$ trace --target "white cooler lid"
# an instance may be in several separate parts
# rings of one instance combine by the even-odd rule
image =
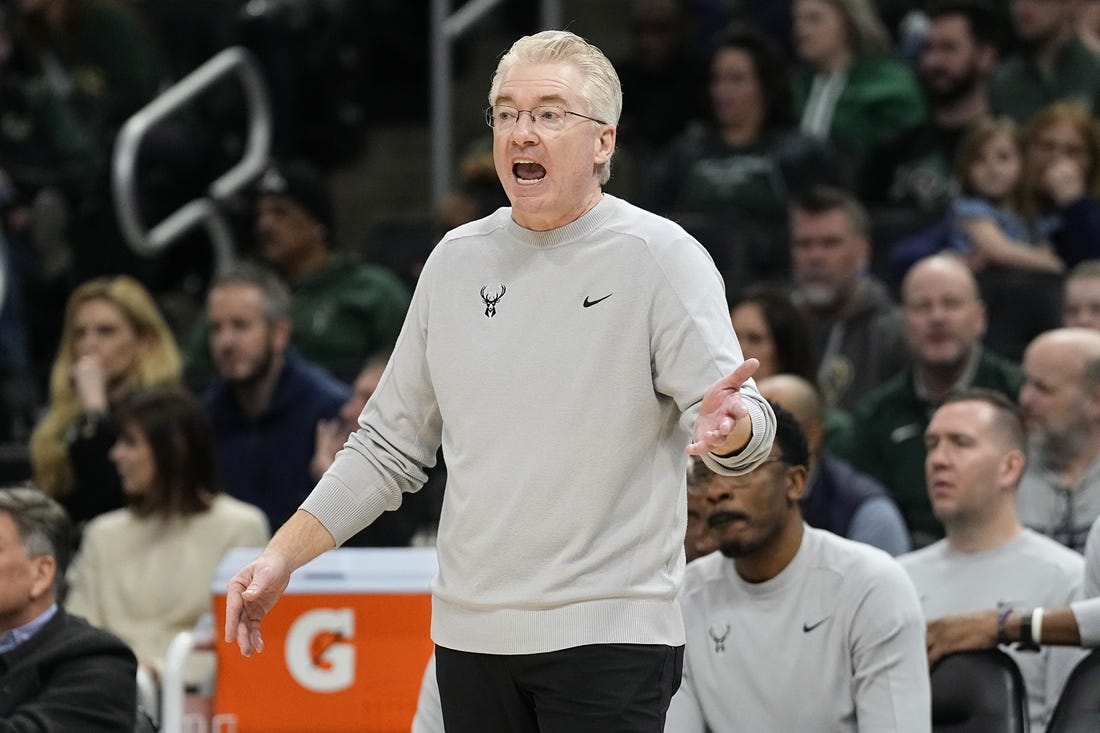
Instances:
[[[407,593],[428,592],[438,567],[435,548],[337,548],[318,557],[292,574],[286,594],[341,593]],[[211,588],[213,595],[224,595],[229,581],[237,572],[260,554],[263,548],[234,548],[224,556],[217,569]]]

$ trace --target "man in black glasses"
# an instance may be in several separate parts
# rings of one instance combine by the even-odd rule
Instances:
[[[930,727],[930,696],[919,601],[911,582],[897,563],[883,551],[804,525],[799,508],[806,481],[809,445],[796,417],[774,405],[777,423],[775,443],[769,458],[748,474],[733,477],[714,474],[703,466],[700,487],[709,503],[709,529],[720,550],[688,565],[681,599],[687,634],[683,682],[672,702],[665,730],[671,733],[703,733],[707,731],[928,731]]]
[[[741,474],[765,460],[771,447],[775,419],[750,378],[759,363],[744,359],[728,319],[721,278],[700,244],[675,224],[605,193],[623,97],[618,78],[604,54],[571,32],[548,31],[518,40],[500,61],[488,98],[495,168],[512,206],[449,232],[429,257],[389,365],[349,440],[297,514],[279,531],[265,552],[230,581],[225,638],[237,641],[245,655],[262,648],[260,621],[276,602],[294,569],[358,531],[420,487],[441,443],[449,472],[438,536],[439,573],[433,585],[432,627],[442,712],[448,732],[660,731],[671,695],[679,684],[684,630],[676,597],[683,571],[687,454],[698,455],[718,473]]]

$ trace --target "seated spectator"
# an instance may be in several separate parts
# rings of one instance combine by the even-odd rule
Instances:
[[[1055,216],[1056,223],[1050,236],[1054,249],[1066,266],[1071,268],[1082,261],[1100,256],[1100,127],[1087,108],[1077,103],[1061,102],[1042,109],[1028,124],[1024,133],[1025,164],[1023,206],[1023,214],[1031,220]]]
[[[331,201],[324,181],[316,170],[301,161],[270,168],[256,186],[254,230],[258,256],[278,272],[291,288],[292,342],[303,358],[324,368],[342,380],[351,381],[367,357],[376,352],[391,349],[403,324],[411,296],[396,275],[383,267],[357,262],[335,250]],[[190,375],[196,378],[210,358],[202,343],[204,335],[201,325],[191,337],[188,353]]]
[[[898,565],[884,552],[804,525],[799,508],[806,481],[808,450],[805,437],[794,417],[776,405],[777,430],[770,458],[745,476],[708,475],[702,484],[710,509],[709,525],[720,550],[688,565],[680,598],[686,634],[683,680],[671,703],[664,728],[670,733],[700,733],[710,731],[929,731],[930,692],[917,592]]]
[[[777,374],[789,374],[814,382],[815,375],[807,323],[786,289],[778,286],[755,286],[749,288],[736,298],[731,308],[731,319],[745,358],[757,358],[760,364],[753,377],[758,381]],[[847,450],[851,440],[852,418],[847,412],[835,407],[825,407],[824,412],[824,444],[830,448],[842,452]]]
[[[408,546],[418,537],[434,536],[441,511],[443,489],[446,479],[446,470],[440,450],[436,465],[426,471],[428,479],[418,492],[405,494],[399,511],[385,512],[371,524],[342,544],[346,547],[367,546]],[[359,418],[366,404],[378,386],[391,355],[387,352],[371,356],[352,384],[351,392],[336,418],[318,421],[315,438],[315,449],[311,464],[311,475],[317,481],[332,464],[338,451],[343,447],[350,433],[359,429]]]
[[[997,69],[992,86],[992,102],[995,113],[1008,115],[1020,124],[1024,124],[1043,107],[1060,100],[1079,99],[1091,110],[1100,112],[1100,59],[1074,32],[1074,11],[1077,3],[1066,0],[1049,0],[1041,3],[1030,0],[1014,0],[1010,4],[1012,26],[1019,43],[1017,53],[1005,59]]]
[[[990,388],[1014,400],[1021,384],[1020,367],[985,349],[981,343],[987,318],[973,274],[959,258],[949,255],[935,255],[921,261],[910,270],[901,286],[906,340],[914,363],[863,398],[855,412],[851,458],[853,465],[881,481],[898,503],[910,529],[914,546],[921,547],[943,536],[942,526],[933,514],[927,492],[924,471],[926,454],[922,437],[930,414],[952,391],[972,386]]]
[[[1017,493],[1017,509],[1021,523],[1079,552],[1083,551],[1090,527],[1100,515],[1100,334],[1092,329],[1062,328],[1039,335],[1027,348],[1023,360],[1024,382],[1018,398],[1029,430],[1030,452],[1028,466]]]
[[[632,0],[629,4],[629,52],[614,63],[624,91],[623,106],[618,128],[618,142],[629,154],[637,172],[644,178],[648,177],[647,163],[651,156],[682,132],[688,122],[704,113],[705,67],[689,42],[689,21],[684,12],[684,0]]]
[[[720,215],[733,221],[748,273],[736,273],[748,283],[763,278],[778,279],[786,276],[789,266],[786,212],[787,200],[815,183],[840,183],[840,174],[829,147],[794,130],[786,59],[777,44],[761,32],[747,27],[736,27],[719,36],[710,63],[710,120],[693,125],[664,151],[656,166],[652,208],[663,212]]]
[[[696,458],[689,463],[686,479],[687,493],[687,526],[684,545],[686,562],[689,563],[714,551],[717,547],[709,528],[709,507],[707,503],[704,482],[709,479],[709,472],[705,472]]]
[[[60,500],[74,522],[79,524],[100,514],[122,507],[125,501],[119,478],[107,455],[117,435],[113,422],[113,409],[136,388],[179,382],[181,367],[175,340],[147,290],[135,280],[126,276],[93,279],[74,290],[67,303],[61,339],[50,375],[50,398],[47,409],[31,435],[30,449],[35,481],[45,493]]]
[[[862,165],[868,153],[922,123],[926,116],[925,105],[914,75],[901,63],[890,59],[891,39],[870,0],[796,0],[794,7],[794,29],[796,53],[804,65],[795,80],[796,111],[801,115],[801,131],[823,140],[830,140],[840,153],[848,158],[855,170]]]
[[[789,411],[799,422],[806,436],[809,448],[806,487],[800,502],[802,519],[810,526],[829,531],[839,536],[874,546],[896,556],[908,551],[910,547],[907,527],[897,506],[884,487],[875,479],[858,471],[823,446],[823,405],[817,389],[813,383],[794,375],[778,374],[757,380],[759,390],[765,398]]]
[[[488,216],[499,208],[511,205],[497,175],[491,150],[475,149],[462,158],[458,183],[442,202],[436,216],[436,225],[440,235],[466,223]],[[424,261],[410,264],[416,268],[416,276]]]
[[[946,209],[954,192],[952,173],[959,143],[968,128],[989,115],[989,83],[998,61],[993,12],[983,0],[935,0],[924,7],[929,26],[917,60],[917,74],[929,108],[929,117],[926,121],[874,151],[861,172],[860,181],[861,199],[870,204],[912,208],[918,211],[938,213]]]
[[[70,523],[63,507],[33,488],[0,489],[0,691],[0,729],[7,731],[70,731],[84,733],[120,733],[134,730],[137,711],[135,654],[119,639],[68,613],[58,605],[71,544]]]
[[[321,369],[303,359],[290,345],[292,330],[290,292],[275,274],[255,265],[241,264],[216,278],[207,297],[206,313],[210,349],[217,377],[201,398],[213,425],[219,473],[229,494],[264,510],[271,528],[280,527],[295,511],[316,483],[309,469],[315,452],[315,437],[319,421],[336,417],[349,395],[348,388]]]
[[[44,85],[64,101],[93,139],[96,155],[108,160],[118,132],[127,119],[155,97],[163,79],[161,61],[154,41],[132,4],[110,0],[16,0],[10,3],[13,53],[11,71]],[[106,165],[96,169],[97,180],[79,209],[74,211],[72,253],[77,281],[112,273],[130,273],[150,269],[153,263],[139,259],[120,235],[115,219]],[[143,160],[147,164],[161,153],[155,133],[145,142]],[[195,162],[180,156],[175,157],[177,165]]]
[[[870,219],[862,205],[848,192],[818,186],[793,202],[791,207],[792,265],[794,296],[809,326],[817,381],[828,406],[836,406],[851,411],[859,398],[900,370],[908,361],[904,351],[901,313],[884,283],[868,274],[871,256]]]
[[[1026,464],[1025,428],[1015,404],[999,392],[972,390],[954,393],[934,413],[926,430],[928,491],[935,514],[946,528],[946,538],[899,559],[914,581],[928,620],[997,606],[1006,614],[1044,605],[1064,606],[1076,597],[1081,585],[1083,558],[1049,539],[1022,527],[1015,512],[1015,491]],[[1031,731],[1043,731],[1068,675],[1082,655],[1077,651],[1044,649],[1035,654],[1008,648],[1026,682]]]
[[[1080,39],[1093,53],[1100,53],[1100,0],[1085,0],[1077,3],[1073,24]]]
[[[115,416],[119,435],[110,453],[121,479],[129,506],[100,516],[90,521],[70,575],[70,589],[65,609],[122,638],[134,651],[141,663],[159,678],[169,645],[177,633],[191,630],[210,607],[210,585],[220,560],[232,547],[264,547],[270,538],[267,521],[261,510],[220,493],[216,476],[213,437],[209,421],[196,400],[179,385],[138,390],[120,405]],[[186,679],[195,686],[207,682],[214,669],[212,654],[193,655]]]
[[[965,258],[975,273],[994,267],[1060,273],[1065,265],[1054,252],[1048,238],[1054,227],[1052,220],[1024,221],[1021,210],[1023,160],[1021,146],[1014,123],[1006,118],[979,121],[963,138],[956,165],[956,177],[961,195],[952,204],[950,249]]]
[[[1062,325],[1066,327],[1079,327],[1100,330],[1100,260],[1087,260],[1080,263],[1069,272],[1065,280],[1063,290]]]
[[[931,664],[946,655],[961,651],[994,648],[999,644],[1016,643],[1023,647],[1040,646],[1079,646],[1091,649],[1100,647],[1100,519],[1092,525],[1086,546],[1083,597],[1064,605],[1038,606],[1028,610],[1003,613],[999,608],[945,617],[928,624],[928,649]]]

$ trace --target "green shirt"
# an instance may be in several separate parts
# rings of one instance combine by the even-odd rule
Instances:
[[[914,536],[914,546],[923,546],[930,539],[944,537],[943,527],[933,514],[926,487],[924,432],[937,405],[918,395],[911,369],[896,375],[860,401],[854,415],[855,427],[850,453],[851,463],[883,483],[897,502]],[[1003,393],[1015,401],[1022,383],[1022,372],[1017,364],[983,349],[972,380],[956,387],[971,386],[989,388]]]
[[[305,359],[328,369],[336,376],[349,381],[354,379],[368,357],[381,350],[392,348],[401,329],[410,301],[409,291],[396,275],[381,266],[357,263],[345,255],[337,254],[332,256],[327,264],[307,275],[292,286],[293,300],[292,313],[293,329],[292,342]]]
[[[858,160],[880,146],[893,140],[906,131],[922,123],[926,117],[926,109],[922,93],[912,72],[901,63],[884,57],[866,57],[858,60],[848,69],[846,82],[833,111],[828,137],[839,150]],[[801,116],[805,109],[814,78],[813,72],[805,68],[796,79],[794,91],[797,114]]]
[[[993,78],[991,90],[992,106],[997,113],[1007,115],[1020,124],[1026,123],[1035,112],[1057,100],[1078,100],[1094,111],[1100,110],[1100,57],[1089,49],[1075,36],[1064,48],[1050,68],[1041,67],[1031,59],[1021,55],[1013,56],[1002,63]]]

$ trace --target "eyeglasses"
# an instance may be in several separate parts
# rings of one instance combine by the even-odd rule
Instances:
[[[708,476],[688,482],[688,493],[695,495],[707,494],[712,481],[719,481],[724,488],[731,490],[736,490],[756,487],[764,482],[763,473],[760,469],[770,464],[779,463],[787,465],[785,460],[781,456],[767,459],[759,464],[750,473],[737,476],[729,476],[713,473],[707,468]]]
[[[564,128],[567,115],[572,115],[601,124],[609,124],[599,119],[571,111],[555,105],[546,105],[538,106],[529,110],[522,110],[508,105],[493,105],[485,109],[485,120],[487,125],[498,132],[506,132],[514,128],[523,113],[527,113],[531,118],[533,126],[537,129],[544,132],[558,132]]]

